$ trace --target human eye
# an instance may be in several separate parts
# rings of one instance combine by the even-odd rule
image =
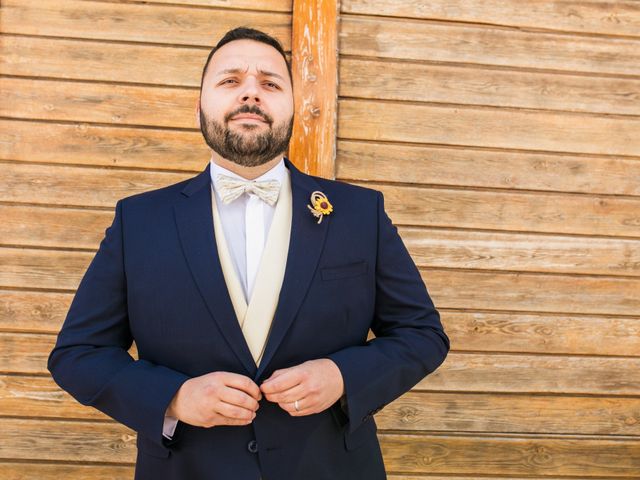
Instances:
[[[228,79],[224,79],[219,85],[225,85],[235,83],[237,83],[237,80],[233,78],[226,78]]]
[[[277,83],[273,82],[265,82],[265,85],[269,87],[269,88],[280,89],[280,87]]]

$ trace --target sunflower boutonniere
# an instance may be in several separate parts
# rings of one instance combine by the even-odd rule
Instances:
[[[311,205],[307,205],[307,206],[314,216],[318,218],[318,224],[322,222],[323,215],[329,215],[333,211],[333,207],[324,193],[320,191],[314,191],[311,195]]]

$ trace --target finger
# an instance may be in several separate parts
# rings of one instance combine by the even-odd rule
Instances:
[[[271,402],[278,403],[284,403],[293,402],[302,398],[306,396],[307,393],[303,384],[299,384],[285,391],[280,392],[265,394],[267,399]]]
[[[315,404],[311,398],[307,397],[298,400],[298,410],[295,409],[295,401],[279,403],[280,407],[287,411],[290,415],[295,416],[303,416],[315,413]]]
[[[299,369],[292,369],[276,377],[262,383],[260,388],[264,394],[282,392],[294,387],[302,382],[302,375]]]
[[[259,408],[259,404],[257,400],[243,391],[241,390],[230,387],[228,387],[221,390],[219,398],[220,400],[232,405],[236,405],[254,411]]]
[[[224,384],[231,387],[241,390],[245,392],[257,400],[260,400],[262,396],[260,389],[250,378],[243,375],[238,374],[230,372],[226,372],[224,379]]]
[[[247,420],[252,420],[255,416],[255,412],[251,410],[224,402],[218,402],[215,408],[216,413],[228,418],[232,419]]]

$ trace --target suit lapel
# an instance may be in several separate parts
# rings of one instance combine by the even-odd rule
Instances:
[[[285,157],[285,164],[290,173],[292,193],[292,211],[291,234],[284,277],[271,330],[260,365],[253,380],[257,380],[263,373],[283,339],[298,311],[309,287],[317,266],[330,223],[330,216],[325,216],[320,225],[307,207],[310,202],[311,192],[320,189],[320,185],[312,177],[301,172]]]
[[[205,170],[190,181],[182,191],[183,198],[174,207],[176,223],[184,254],[198,288],[212,316],[216,321],[227,342],[247,371],[253,374],[257,368],[244,338],[230,298],[217,251],[212,214],[210,165]]]

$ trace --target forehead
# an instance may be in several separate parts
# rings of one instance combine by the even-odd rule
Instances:
[[[277,50],[269,45],[257,41],[242,39],[244,40],[236,40],[226,44],[216,51],[211,59],[210,72],[214,74],[227,69],[236,68],[243,70],[249,68],[249,70],[259,69],[271,71],[278,73],[284,76],[288,76],[285,60]]]

